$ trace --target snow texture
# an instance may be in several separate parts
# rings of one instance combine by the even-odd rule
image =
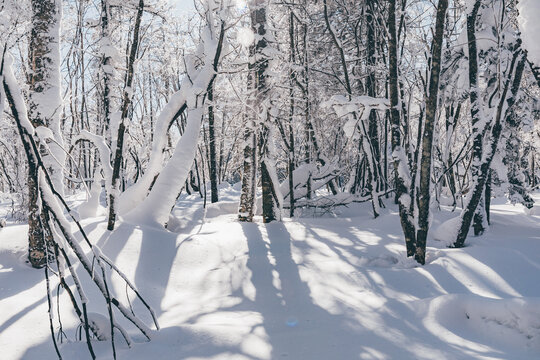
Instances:
[[[101,170],[99,167],[96,171],[89,198],[77,208],[78,213],[81,218],[86,218],[97,217],[100,206],[99,202],[101,193],[101,180],[102,182]]]
[[[27,131],[29,135],[34,135],[34,128],[29,119],[28,118],[28,111],[18,83],[14,75],[12,67],[13,63],[13,59],[11,55],[6,54],[4,65],[4,80],[10,90],[11,95],[15,104],[19,117],[20,122],[22,127]]]
[[[60,44],[60,32],[62,16],[62,0],[54,0],[54,8],[50,10],[53,15],[52,20],[48,23],[46,28],[47,32],[40,35],[47,39],[46,51],[43,55],[42,65],[44,68],[43,73],[47,77],[35,88],[40,88],[40,91],[29,91],[28,95],[28,100],[30,115],[33,119],[37,118],[41,119],[50,130],[52,134],[51,138],[55,141],[48,141],[49,154],[43,157],[43,161],[46,167],[53,170],[49,172],[56,191],[63,195],[63,183],[64,173],[63,169],[66,158],[66,152],[64,149],[61,127],[62,99],[61,90],[61,80],[60,67],[61,63]],[[45,31],[41,27],[36,31],[39,33]]]
[[[123,215],[129,212],[140,219],[146,218],[145,212],[155,214],[148,221],[164,224],[168,216],[163,208],[167,206],[171,208],[184,183],[193,162],[198,139],[201,119],[204,108],[203,95],[206,91],[215,74],[214,67],[214,58],[217,48],[216,36],[213,26],[207,26],[202,33],[202,39],[199,45],[197,56],[191,54],[185,55],[186,70],[188,75],[183,80],[180,90],[173,95],[170,100],[162,110],[156,122],[149,164],[142,178],[135,184],[122,194],[119,200],[119,214]],[[178,142],[172,158],[162,170],[164,148],[167,142],[167,133],[171,122],[178,111],[184,106],[188,109],[188,125],[184,133]],[[148,189],[160,172],[168,174],[159,176],[156,183],[167,184],[176,193],[168,197],[168,201],[160,204],[159,200],[164,194],[151,195],[151,192],[147,198]],[[199,59],[204,58],[204,65],[198,68],[195,65],[195,58]],[[211,11],[207,12],[208,24],[214,23]],[[143,209],[133,210],[140,204]],[[193,128],[195,122],[199,123],[197,129]],[[190,156],[189,158],[178,158],[181,157]],[[180,171],[180,173],[173,173],[173,171]],[[163,189],[161,186],[156,189]]]
[[[520,0],[517,6],[519,13],[518,24],[520,29],[524,47],[527,51],[528,60],[534,63],[538,68],[540,65],[540,41],[538,38],[538,34],[540,34],[540,1],[536,0]]]
[[[433,238],[438,241],[441,241],[444,245],[449,246],[453,244],[457,236],[461,222],[461,217],[457,216],[446,221],[437,227],[433,233]]]
[[[255,39],[255,35],[251,29],[247,27],[241,27],[240,29],[239,27],[237,34],[237,38],[240,44],[246,48],[252,45]]]
[[[88,322],[92,332],[97,338],[99,341],[110,340],[111,330],[110,322],[109,318],[99,313],[89,312],[88,315]]]
[[[171,207],[174,205],[176,199],[186,180],[192,165],[196,152],[199,132],[201,127],[203,108],[196,108],[191,110],[188,115],[186,128],[176,147],[172,157],[162,171],[153,186],[152,190],[140,205],[125,216],[128,221],[140,224],[165,224],[168,220]]]
[[[140,336],[134,336],[131,350],[119,336],[116,342],[118,359],[314,359],[536,359],[540,351],[540,290],[537,281],[540,266],[539,216],[525,214],[523,207],[494,200],[491,230],[484,237],[471,237],[467,248],[449,250],[442,243],[428,239],[427,264],[422,267],[406,256],[397,210],[393,205],[377,219],[372,219],[370,204],[350,204],[338,218],[302,218],[269,224],[236,222],[239,188],[222,185],[220,203],[210,205],[205,215],[199,196],[181,196],[173,212],[176,228],[181,234],[121,221],[113,234],[107,231],[103,216],[82,221],[92,242],[98,244],[103,254],[112,259],[155,307],[162,329],[148,343]],[[26,226],[9,223],[0,233],[0,347],[5,359],[57,359],[50,339],[43,275],[24,264],[26,244]],[[99,359],[111,359],[109,325],[103,315],[103,304],[89,301],[90,320],[104,339],[93,344]],[[74,359],[87,357],[85,341],[72,341],[79,322],[73,313],[62,313],[63,328],[71,340],[60,345],[63,358]],[[434,227],[456,216],[443,206],[443,210],[435,213]],[[113,276],[108,286],[119,296],[125,294],[124,282]],[[88,285],[91,279],[81,277],[91,299],[98,289]],[[60,298],[60,307],[70,309],[69,299],[64,293]],[[135,313],[143,306],[131,297]],[[6,202],[0,205],[0,210],[10,205]]]

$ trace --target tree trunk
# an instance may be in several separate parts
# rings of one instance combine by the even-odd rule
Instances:
[[[289,98],[290,105],[289,112],[289,135],[288,158],[289,201],[289,217],[294,217],[295,204],[294,191],[294,175],[293,177],[295,166],[295,145],[293,127],[294,115],[295,111],[294,92],[296,73],[291,67],[295,65],[295,43],[294,41],[295,37],[294,14],[291,10],[290,12],[289,21],[289,38],[290,52],[289,87],[290,85]]]
[[[396,14],[396,0],[389,0],[389,12],[388,21],[389,41],[388,45],[389,51],[389,85],[390,105],[391,143],[394,171],[395,192],[398,203],[401,224],[404,234],[407,251],[407,256],[413,256],[416,251],[416,237],[415,226],[413,222],[413,216],[409,211],[409,207],[412,200],[410,197],[406,176],[407,160],[401,145],[399,102],[398,70],[397,51]]]
[[[375,30],[376,24],[374,13],[375,0],[368,0],[366,11],[367,31],[367,59],[368,75],[366,81],[366,87],[368,95],[375,98],[377,95],[377,87],[375,74],[376,60],[376,56],[375,52],[376,46],[376,34]],[[383,190],[381,178],[382,174],[380,163],[380,152],[379,135],[376,111],[372,109],[369,115],[368,136],[372,154],[374,167],[371,172],[372,182],[376,184],[376,188],[371,191],[379,192]],[[376,201],[379,201],[378,196]]]
[[[211,187],[211,202],[213,203],[218,202],[218,188],[217,165],[216,150],[215,127],[214,109],[213,102],[214,98],[213,93],[213,85],[209,88],[208,95],[209,106],[208,109],[209,135],[209,158],[210,162],[209,167],[210,172],[209,172]]]
[[[109,52],[104,51],[102,55],[101,64],[101,71],[103,78],[102,110],[103,122],[103,135],[107,140],[108,145],[110,146],[112,135],[109,130],[110,122],[111,105],[110,92],[110,87],[111,79],[114,75],[111,67],[112,59]],[[110,13],[108,0],[102,0],[101,3],[102,6],[101,11],[101,47],[113,47],[110,36],[110,28],[109,24],[110,18]]]
[[[425,256],[427,237],[429,225],[430,196],[432,152],[433,132],[436,118],[439,88],[439,79],[441,64],[441,58],[443,35],[445,24],[446,11],[448,7],[448,0],[439,0],[437,11],[435,29],[435,33],[432,44],[431,67],[429,85],[429,93],[426,106],[426,112],[422,143],[422,155],[420,167],[420,182],[419,191],[417,195],[418,211],[418,228],[416,238],[416,251],[415,258],[421,265],[425,264]]]
[[[523,72],[519,70],[520,66],[518,64],[516,72],[516,62],[520,62],[524,61],[524,56],[522,50],[517,46],[514,53],[501,93],[491,131],[487,140],[486,153],[482,153],[482,159],[476,159],[473,169],[473,184],[469,199],[460,216],[461,222],[457,236],[453,246],[458,248],[463,246],[478,206],[485,194],[485,186],[488,179],[491,163],[495,154],[500,138],[502,130],[502,122],[513,107]],[[475,51],[476,40],[474,36],[474,23],[476,18],[476,13],[474,10],[478,9],[480,1],[477,1],[473,10],[472,14],[468,18],[468,33],[473,35],[469,40],[469,51],[471,51],[471,45]],[[474,146],[483,146],[483,133],[476,136]],[[517,86],[510,86],[511,82],[519,85]],[[476,93],[471,89],[470,93]],[[472,109],[480,109],[472,106]],[[478,151],[473,148],[473,152]]]
[[[120,192],[119,184],[121,169],[123,161],[123,155],[124,137],[126,129],[128,113],[131,104],[132,96],[132,89],[134,74],[134,66],[137,55],[139,42],[139,33],[144,7],[144,0],[139,0],[136,18],[134,26],[133,37],[128,60],[128,65],[125,78],[124,91],[122,101],[120,122],[118,128],[115,153],[114,157],[113,168],[109,198],[109,215],[107,229],[110,231],[114,230],[117,213],[116,206],[116,200]]]
[[[244,131],[243,167],[242,180],[242,184],[238,217],[240,221],[252,222],[254,213],[255,192],[256,184],[256,170],[257,168],[255,152],[256,154],[256,137],[253,130],[253,124],[251,120],[248,120],[248,124]]]
[[[270,142],[273,141],[270,130],[271,124],[270,112],[268,110],[270,103],[268,95],[269,91],[267,84],[267,71],[269,63],[269,59],[265,52],[268,46],[268,42],[266,38],[266,9],[262,0],[255,0],[252,4],[251,14],[252,28],[253,32],[258,35],[254,50],[254,54],[253,65],[255,85],[254,91],[255,101],[254,108],[256,112],[255,116],[261,127],[259,143],[259,149],[261,160],[261,177],[263,213],[263,220],[265,223],[280,219],[280,214],[277,213],[280,205],[276,196],[276,189],[279,184],[274,184],[277,179],[274,175],[273,155],[270,150]]]
[[[32,0],[32,27],[29,48],[29,82],[28,115],[33,126],[37,127],[41,126],[48,127],[52,132],[54,139],[46,139],[50,152],[46,150],[44,144],[40,145],[41,155],[53,182],[56,191],[63,195],[63,166],[66,158],[64,150],[62,149],[63,143],[60,125],[60,115],[62,110],[60,63],[60,26],[62,11],[60,0]],[[32,266],[41,268],[45,263],[45,234],[40,222],[38,199],[37,169],[36,164],[29,163],[28,183],[29,195],[29,259]]]

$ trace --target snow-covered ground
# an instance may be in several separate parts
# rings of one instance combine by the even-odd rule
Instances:
[[[174,212],[179,219],[168,223],[173,232],[121,222],[112,234],[107,231],[104,216],[83,221],[93,241],[126,272],[157,312],[161,328],[148,343],[128,325],[136,343],[130,350],[118,335],[116,343],[119,359],[480,359],[540,359],[540,217],[539,204],[531,212],[496,199],[492,211],[492,227],[483,237],[469,237],[465,249],[447,249],[442,242],[429,238],[427,264],[422,267],[406,257],[398,216],[392,207],[376,219],[371,219],[370,204],[356,204],[342,210],[338,216],[308,217],[266,225],[259,222],[251,224],[236,222],[237,194],[232,188],[223,188],[221,202],[202,210],[201,201],[193,197],[183,197]],[[32,269],[25,262],[26,226],[9,223],[0,233],[0,359],[56,359],[50,336],[44,275],[43,271]],[[61,291],[62,325],[68,337],[60,349],[65,359],[90,359],[85,344],[76,337],[77,322],[65,293]],[[90,311],[107,314],[106,306],[89,279],[83,277],[90,300]],[[111,343],[95,340],[94,346],[100,359],[112,359]],[[433,229],[457,214],[444,210],[435,214]],[[113,277],[116,294],[125,300],[126,289]],[[134,300],[133,307],[150,326],[151,320],[143,314],[141,304]],[[445,229],[431,232],[443,237]]]

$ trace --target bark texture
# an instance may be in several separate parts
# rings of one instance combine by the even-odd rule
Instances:
[[[32,0],[31,5],[32,9],[31,30],[29,48],[29,66],[31,70],[29,76],[28,116],[34,127],[45,127],[50,129],[54,138],[38,144],[45,165],[50,174],[55,188],[59,193],[63,194],[63,168],[65,156],[60,126],[61,100],[60,87],[60,43],[61,2],[57,0]],[[41,222],[38,202],[37,165],[29,161],[28,170],[29,210],[28,214],[29,232],[29,261],[33,267],[42,267],[46,261],[45,245],[46,237]]]
[[[496,152],[505,120],[513,107],[522,77],[525,58],[519,43],[516,43],[512,59],[505,76],[501,81],[502,84],[494,117],[491,121],[492,125],[488,133],[486,123],[488,119],[483,118],[478,90],[478,63],[476,39],[476,23],[481,0],[477,0],[467,18],[467,26],[469,54],[469,74],[471,110],[471,114],[473,125],[473,158],[472,167],[473,185],[465,206],[460,215],[461,219],[460,227],[453,247],[463,247],[473,220],[475,220],[475,232],[479,232],[478,223],[484,219],[474,219],[480,204],[482,209],[485,205],[482,200],[485,196],[486,184],[489,180],[492,160]],[[476,216],[485,216],[484,213]]]
[[[435,33],[432,44],[431,67],[429,85],[429,91],[426,106],[426,111],[424,129],[422,141],[422,155],[420,167],[420,184],[417,196],[418,210],[418,226],[416,238],[416,250],[415,259],[421,264],[425,264],[425,256],[427,235],[429,228],[429,222],[431,173],[433,138],[433,134],[437,111],[439,88],[439,78],[441,67],[441,56],[446,14],[448,6],[448,0],[439,0],[436,18]]]
[[[409,185],[405,176],[407,164],[401,144],[399,101],[398,70],[397,52],[398,46],[396,27],[396,0],[389,0],[389,14],[388,19],[389,41],[389,86],[390,104],[391,144],[394,168],[394,177],[396,198],[398,202],[400,221],[404,234],[407,252],[407,256],[413,256],[416,251],[416,230],[413,221],[413,217],[409,210],[412,199],[409,194]]]

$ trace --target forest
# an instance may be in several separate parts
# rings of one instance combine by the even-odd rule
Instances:
[[[535,0],[0,0],[0,347],[6,359],[431,359],[531,359],[540,357],[540,169],[540,2]]]

